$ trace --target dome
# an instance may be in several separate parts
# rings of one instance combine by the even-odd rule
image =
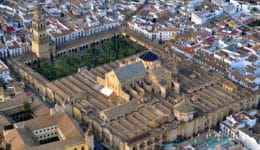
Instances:
[[[142,60],[147,61],[154,61],[158,59],[158,56],[150,51],[143,53],[140,57]]]

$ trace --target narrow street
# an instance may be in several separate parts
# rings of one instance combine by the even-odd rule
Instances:
[[[23,81],[25,85],[25,91],[29,91],[33,93],[34,96],[45,104],[47,104],[45,105],[49,108],[52,108],[54,105],[49,102],[50,101],[43,100],[42,96],[40,95],[39,94],[27,81],[21,80],[18,74],[12,71],[11,70],[11,74],[14,76],[12,76],[14,79],[14,81]]]

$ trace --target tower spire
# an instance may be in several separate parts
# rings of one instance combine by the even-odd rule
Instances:
[[[34,6],[34,17],[35,19],[40,15],[42,14],[41,5],[39,0],[37,0],[36,4]]]

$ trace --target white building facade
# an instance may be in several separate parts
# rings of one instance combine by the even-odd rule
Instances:
[[[248,134],[242,130],[239,130],[239,139],[238,137],[239,141],[241,141],[243,143],[244,147],[245,147],[252,150],[256,150],[260,149],[260,140],[255,138],[256,137],[253,137]]]

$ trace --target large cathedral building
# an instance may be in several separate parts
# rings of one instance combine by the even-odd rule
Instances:
[[[22,56],[14,58],[8,60],[8,64],[13,71],[20,75],[20,77],[34,87],[39,94],[43,99],[60,106],[81,123],[93,126],[93,134],[107,149],[128,150],[155,150],[160,149],[163,143],[170,143],[173,141],[186,139],[215,127],[225,118],[231,114],[244,110],[248,110],[259,106],[260,97],[260,93],[255,93],[230,81],[223,76],[212,71],[210,67],[205,66],[201,66],[188,59],[175,57],[172,53],[163,58],[163,53],[161,49],[159,54],[148,51],[134,55],[128,58],[104,64],[91,69],[79,68],[77,73],[53,81],[49,81],[29,67],[28,60],[24,60]],[[35,8],[35,15],[33,21],[33,31],[32,50],[39,60],[44,60],[50,59],[52,51],[46,31],[45,20],[42,8],[38,4]],[[75,52],[86,47],[88,43],[86,38],[84,46],[77,43],[72,49],[70,43],[61,48],[64,50],[56,52],[57,55],[71,51]],[[27,53],[26,59],[32,59]]]

